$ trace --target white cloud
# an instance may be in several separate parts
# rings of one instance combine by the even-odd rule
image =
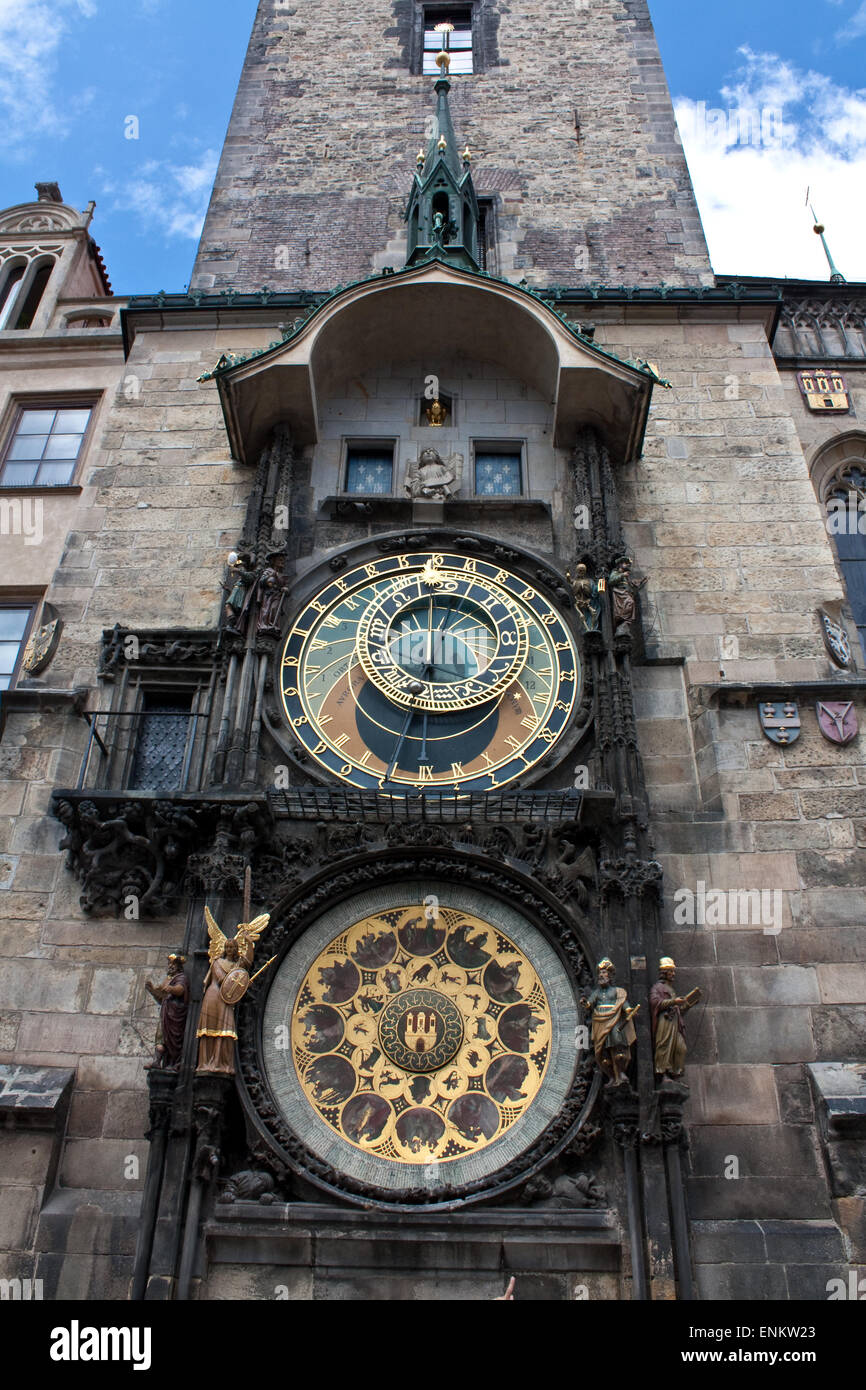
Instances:
[[[854,37],[860,37],[866,35],[866,0],[863,0],[858,10],[852,15],[848,21],[836,34],[837,39],[842,40]]]
[[[743,64],[731,85],[722,89],[720,101],[695,102],[681,97],[674,104],[715,268],[720,273],[826,278],[830,273],[818,238],[813,233],[804,200],[808,186],[837,264],[849,280],[866,279],[866,259],[862,231],[866,177],[866,91],[841,87],[825,74],[803,70],[773,54],[757,54],[744,47]]]
[[[71,24],[78,18],[90,19],[97,14],[95,0],[0,0],[0,111],[2,115],[4,147],[7,153],[14,151],[25,157],[28,139],[46,131],[59,138],[66,135],[68,127],[64,113],[55,106],[53,85],[59,51]]]
[[[129,214],[138,218],[144,230],[158,230],[168,238],[181,238],[197,240],[200,235],[219,158],[217,150],[206,150],[195,164],[178,165],[165,160],[150,160],[143,164],[134,176],[121,180],[103,180],[102,192],[114,198],[109,211]]]

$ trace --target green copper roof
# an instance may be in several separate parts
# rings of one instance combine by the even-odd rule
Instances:
[[[381,272],[339,285],[313,305],[291,328],[286,328],[281,339],[273,341],[266,347],[243,354],[225,352],[211,371],[202,374],[197,380],[203,382],[220,378],[237,367],[277,352],[296,338],[323,309],[349,290],[386,279],[397,279],[417,271],[417,265],[408,265],[398,270],[388,267]],[[669,388],[671,383],[660,376],[654,367],[644,360],[623,358],[609,349],[600,346],[580,330],[580,326],[570,319],[556,306],[561,294],[561,290],[549,288],[535,289],[473,268],[459,267],[467,274],[478,280],[501,284],[541,303],[555,315],[572,338],[600,356],[638,371],[653,383]],[[440,250],[425,257],[425,263],[435,261],[453,268],[454,261]]]

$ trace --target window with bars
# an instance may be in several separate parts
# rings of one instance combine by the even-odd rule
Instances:
[[[473,49],[473,7],[449,8],[445,6],[423,6],[423,53],[422,72],[426,75],[438,75],[439,69],[435,60],[437,54],[446,46],[451,54],[450,74],[455,75],[469,75],[474,72]],[[454,26],[450,33],[437,30],[437,25],[448,24]]]
[[[32,606],[21,603],[0,605],[0,692],[12,688],[24,649],[32,612]]]
[[[381,495],[389,495],[393,492],[394,444],[368,445],[362,446],[349,444],[347,448],[344,492],[354,494]]]
[[[25,406],[21,408],[6,447],[0,469],[0,487],[47,487],[71,484],[93,413],[92,402],[60,406],[46,405]]]
[[[495,496],[506,497],[523,495],[522,445],[518,444],[504,444],[476,445],[474,453],[475,493],[479,496]]]
[[[182,791],[186,781],[193,734],[192,691],[161,692],[144,691],[142,711],[137,721],[137,734],[129,784],[129,789],[158,792]]]

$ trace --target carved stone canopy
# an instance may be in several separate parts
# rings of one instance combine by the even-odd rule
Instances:
[[[221,366],[216,373],[233,456],[252,463],[276,424],[288,420],[298,444],[315,443],[319,436],[319,404],[337,391],[339,383],[392,359],[432,361],[455,353],[500,365],[510,375],[534,387],[551,402],[554,443],[568,448],[579,425],[593,425],[606,435],[613,454],[630,462],[640,451],[654,379],[652,372],[620,359],[570,330],[562,318],[537,296],[520,287],[434,260],[391,276],[375,277],[344,289],[325,301],[296,333],[271,349]]]

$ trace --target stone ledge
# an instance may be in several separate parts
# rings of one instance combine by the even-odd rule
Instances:
[[[622,1260],[620,1239],[611,1212],[590,1210],[522,1211],[493,1209],[437,1215],[351,1211],[318,1204],[279,1204],[237,1203],[217,1206],[204,1231],[208,1260],[214,1264],[298,1265],[333,1270],[418,1268],[420,1262],[426,1270],[499,1269],[504,1254],[509,1269],[619,1271]]]
[[[71,1070],[42,1067],[15,1066],[3,1064],[0,1068],[0,1122],[5,1130],[25,1129],[57,1130],[63,1128],[69,1105],[75,1073]]]

